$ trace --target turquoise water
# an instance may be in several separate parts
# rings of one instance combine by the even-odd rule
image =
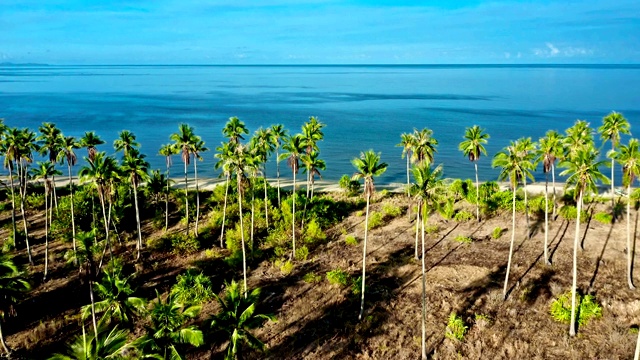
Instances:
[[[218,176],[213,167],[213,149],[223,141],[221,130],[228,117],[237,116],[247,124],[251,131],[280,122],[292,132],[299,132],[302,124],[311,116],[316,116],[326,124],[324,141],[319,144],[322,158],[328,163],[323,179],[335,180],[354,171],[350,160],[364,150],[373,149],[382,153],[382,160],[389,164],[388,170],[379,181],[384,183],[405,182],[405,161],[400,158],[401,149],[396,146],[402,133],[425,127],[431,128],[440,144],[434,162],[443,163],[446,177],[473,177],[473,167],[457,148],[466,127],[477,124],[485,128],[491,137],[487,149],[490,156],[479,161],[480,178],[486,180],[496,180],[498,171],[490,167],[490,157],[514,139],[530,135],[535,141],[549,129],[563,131],[577,119],[587,120],[595,127],[600,125],[602,117],[613,110],[621,112],[629,119],[633,130],[640,136],[640,66],[503,66],[491,65],[395,66],[28,66],[0,66],[0,116],[9,125],[36,129],[44,121],[56,123],[66,135],[81,136],[84,131],[94,130],[109,143],[100,148],[112,154],[111,144],[121,129],[129,129],[135,133],[153,168],[164,169],[164,158],[157,154],[160,145],[169,141],[169,134],[176,131],[180,122],[190,123],[210,148],[197,168],[202,176]],[[175,157],[172,173],[181,171],[180,159]],[[275,175],[273,163],[267,175]],[[542,179],[542,171],[538,169],[536,177]]]

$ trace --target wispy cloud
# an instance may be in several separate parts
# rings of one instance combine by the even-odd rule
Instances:
[[[535,56],[543,58],[568,57],[590,56],[594,53],[592,49],[587,49],[587,48],[567,46],[563,47],[554,45],[553,43],[547,42],[544,48],[534,48],[532,51]]]

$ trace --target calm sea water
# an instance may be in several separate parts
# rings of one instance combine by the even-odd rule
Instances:
[[[326,124],[324,141],[319,144],[322,158],[328,163],[323,179],[336,180],[343,174],[352,174],[354,170],[349,161],[364,150],[375,149],[390,166],[379,183],[405,182],[405,161],[400,158],[401,148],[396,147],[402,133],[425,127],[431,128],[440,144],[434,162],[443,163],[446,177],[473,177],[473,166],[457,149],[466,127],[476,124],[484,127],[491,136],[487,149],[490,155],[479,161],[480,178],[495,181],[499,172],[490,166],[490,157],[513,140],[527,135],[536,140],[549,129],[563,131],[577,119],[587,120],[595,127],[600,125],[602,117],[613,110],[621,112],[628,118],[635,133],[640,136],[640,66],[453,66],[58,66],[0,67],[0,116],[9,125],[36,129],[43,122],[54,122],[68,135],[80,137],[86,131],[95,131],[108,143],[99,149],[113,154],[111,144],[121,129],[129,129],[135,133],[152,167],[164,170],[164,158],[157,155],[160,145],[169,142],[169,135],[177,130],[179,122],[190,123],[210,148],[197,168],[202,176],[219,176],[213,168],[213,152],[223,139],[221,129],[229,117],[237,116],[247,124],[251,131],[280,122],[292,132],[299,132],[302,124],[311,116],[316,116]],[[171,171],[175,174],[183,169],[177,156]],[[275,176],[273,163],[267,175]],[[542,179],[542,171],[538,169],[536,177]]]

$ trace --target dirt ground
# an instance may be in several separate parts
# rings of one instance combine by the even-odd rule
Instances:
[[[556,297],[570,289],[575,222],[567,222],[560,217],[550,222],[548,237],[552,266],[543,262],[544,220],[531,216],[531,239],[527,237],[526,219],[522,213],[517,215],[513,260],[508,286],[508,298],[503,302],[502,294],[511,234],[511,213],[507,212],[479,223],[474,220],[466,222],[446,221],[435,213],[427,222],[438,229],[425,237],[427,352],[430,359],[549,359],[560,358],[583,359],[628,359],[633,357],[640,317],[640,290],[629,290],[626,283],[626,219],[619,219],[612,226],[590,219],[580,227],[579,239],[585,250],[578,250],[578,289],[583,293],[593,294],[602,305],[602,317],[579,328],[577,337],[568,337],[568,325],[554,321],[549,314],[550,303]],[[307,261],[296,261],[292,272],[286,275],[266,260],[249,267],[249,288],[262,287],[261,310],[275,314],[278,322],[269,322],[255,334],[267,344],[267,353],[247,352],[248,359],[417,359],[421,350],[421,262],[414,259],[415,223],[406,213],[369,232],[364,319],[358,322],[360,296],[353,294],[350,286],[331,285],[325,278],[326,272],[339,268],[346,271],[354,278],[361,276],[364,229],[364,216],[355,212],[327,232],[327,241],[312,251]],[[18,317],[7,319],[2,331],[19,358],[39,359],[61,350],[69,337],[79,332],[78,308],[88,302],[88,292],[76,270],[64,265],[62,254],[69,244],[52,243],[51,279],[42,283],[43,246],[42,215],[30,214],[32,225],[40,229],[33,234],[38,239],[33,247],[35,265],[30,271],[34,291],[16,308]],[[228,270],[221,258],[209,256],[203,251],[186,258],[159,253],[145,253],[145,260],[136,266],[136,283],[139,287],[138,296],[153,298],[156,290],[167,291],[180,272],[189,267],[198,267],[211,277],[217,292],[225,281],[241,277],[241,270]],[[445,337],[448,318],[453,311],[461,316],[469,328],[463,341],[455,341]],[[188,351],[187,359],[221,358],[224,341],[219,339],[211,345]],[[211,303],[204,306],[198,323],[217,311],[217,304]],[[302,278],[310,272],[321,275],[322,281],[307,284]],[[384,199],[406,207],[406,198],[400,194]],[[492,239],[491,234],[496,226],[505,229],[500,239]],[[637,232],[638,212],[632,211],[631,230]],[[347,245],[345,235],[355,235],[359,245]],[[470,244],[454,241],[457,235],[473,238]],[[145,237],[159,236],[147,223]],[[606,211],[611,205],[598,204],[592,211]],[[379,209],[382,202],[373,203],[373,210]],[[19,261],[27,262],[22,250]],[[7,214],[3,214],[0,222],[5,223]]]

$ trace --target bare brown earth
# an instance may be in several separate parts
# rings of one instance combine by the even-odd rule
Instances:
[[[568,223],[560,217],[550,222],[549,237],[552,266],[543,264],[544,219],[531,218],[533,236],[528,240],[524,215],[518,213],[514,254],[507,301],[501,299],[511,232],[511,213],[507,212],[481,222],[446,221],[434,213],[427,222],[438,227],[437,232],[426,236],[427,350],[430,358],[439,359],[625,359],[632,358],[637,336],[632,330],[640,323],[640,292],[627,289],[625,274],[625,220],[621,219],[611,226],[592,220],[582,224],[579,236],[585,247],[578,254],[578,287],[581,292],[593,294],[603,307],[603,317],[579,329],[576,338],[568,337],[568,326],[554,321],[549,314],[549,306],[553,298],[570,289],[575,222]],[[360,298],[350,288],[329,284],[325,272],[340,268],[356,277],[361,275],[364,216],[355,212],[327,232],[327,241],[312,251],[307,261],[296,261],[292,272],[286,276],[267,259],[249,266],[249,288],[262,287],[262,310],[275,314],[277,319],[255,333],[268,345],[267,353],[248,352],[248,359],[416,359],[420,356],[421,266],[414,256],[415,224],[406,213],[369,232],[367,263],[365,314],[363,321],[358,321]],[[88,293],[76,270],[63,264],[62,254],[71,244],[52,243],[50,281],[42,282],[43,260],[43,215],[30,212],[31,226],[35,228],[34,265],[28,270],[34,289],[17,308],[17,317],[7,319],[3,327],[9,345],[18,357],[38,359],[62,350],[65,342],[80,331],[78,308],[88,303]],[[203,251],[187,257],[145,252],[143,261],[135,265],[138,296],[153,298],[156,291],[168,291],[178,273],[189,267],[198,267],[211,277],[216,291],[221,292],[224,281],[241,278],[241,270],[230,270],[219,256],[225,254],[225,250],[207,253]],[[452,311],[462,316],[470,329],[462,342],[445,338],[447,321]],[[222,358],[224,339],[210,338],[212,344],[188,353],[190,359]],[[383,201],[392,201],[406,208],[406,197],[397,194],[375,202],[372,209],[379,209]],[[204,305],[198,324],[217,311],[217,304]],[[304,275],[312,271],[322,276],[322,281],[311,285],[303,280]],[[162,234],[147,223],[143,230],[147,239]],[[505,233],[497,240],[490,238],[494,227],[504,227]],[[355,235],[360,242],[355,246],[345,244],[345,234]],[[470,236],[474,241],[470,244],[455,242],[456,235]],[[632,231],[637,232],[638,212],[632,211]],[[124,253],[125,247],[132,249],[134,241],[117,246],[117,252]],[[592,211],[607,211],[610,205],[592,205]],[[490,321],[475,321],[476,315],[485,315]],[[6,211],[0,219],[4,225],[10,220]],[[138,324],[133,333],[141,334],[143,324]],[[23,249],[18,262],[26,262]],[[180,230],[177,224],[169,231]]]

